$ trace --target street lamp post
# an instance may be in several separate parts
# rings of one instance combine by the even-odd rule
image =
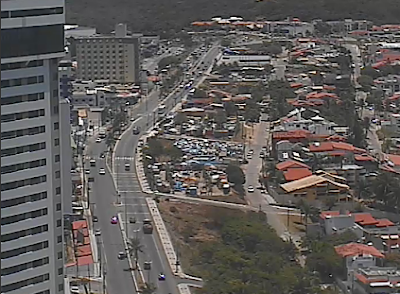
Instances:
[[[124,192],[124,213],[125,223],[125,227],[126,239],[129,240],[129,232],[128,225],[127,208],[127,194],[128,193]]]

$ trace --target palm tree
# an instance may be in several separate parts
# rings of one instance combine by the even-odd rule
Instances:
[[[139,252],[143,252],[143,246],[138,238],[130,238],[128,241],[128,251],[129,255],[134,257],[135,261],[135,268],[139,267],[138,266],[138,264]]]
[[[156,292],[157,288],[154,284],[150,283],[146,283],[143,287],[142,285],[141,292],[141,294],[154,294]]]
[[[311,206],[302,199],[301,199],[298,204],[299,207],[302,215],[304,215],[304,218],[303,216],[302,220],[305,226],[306,233],[307,233],[308,225],[308,218],[311,213],[312,213],[312,209]]]
[[[376,199],[381,201],[389,208],[398,210],[400,205],[400,199],[398,196],[398,191],[400,191],[400,186],[398,177],[390,173],[386,172],[385,173],[379,174],[375,181],[374,180],[373,190]]]

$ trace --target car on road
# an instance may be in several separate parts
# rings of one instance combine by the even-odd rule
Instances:
[[[96,229],[94,233],[95,236],[101,236],[101,230],[100,229]]]
[[[162,273],[161,272],[158,276],[158,280],[160,281],[164,281],[166,278],[164,274]]]
[[[123,259],[127,258],[127,254],[126,253],[121,251],[121,252],[118,253],[118,258],[119,260],[123,260]]]
[[[86,169],[85,172],[85,174],[90,174],[90,170],[88,169]]]
[[[140,133],[140,128],[136,126],[135,126],[132,131],[133,135],[139,135]]]
[[[250,185],[249,187],[248,185],[248,189],[247,189],[249,193],[253,193],[255,191],[254,187]]]
[[[70,293],[73,294],[79,294],[80,292],[79,286],[71,286],[70,289]]]
[[[248,154],[252,154],[250,155],[254,154],[254,150],[250,149],[248,152]]]
[[[105,154],[103,152],[100,154],[100,158],[103,158],[101,159],[105,158]]]
[[[92,216],[92,221],[94,222],[98,222],[98,217],[96,216]]]
[[[100,176],[101,175],[105,175],[105,169],[104,168],[100,168],[99,171]]]
[[[118,217],[116,216],[114,216],[112,217],[110,222],[112,223],[110,224],[118,224]]]
[[[101,138],[97,138],[96,141],[96,143],[98,143],[102,142],[102,139]]]

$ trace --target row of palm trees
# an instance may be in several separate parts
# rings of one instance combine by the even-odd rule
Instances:
[[[128,255],[134,259],[134,270],[137,270],[139,266],[139,253],[143,253],[144,251],[144,247],[141,243],[139,239],[135,237],[136,238],[129,238],[128,242],[127,243],[127,247]],[[154,284],[150,283],[150,281],[148,281],[143,285],[141,287],[141,293],[144,294],[153,294],[155,293],[157,289]]]

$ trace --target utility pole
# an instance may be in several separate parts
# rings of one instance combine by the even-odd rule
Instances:
[[[106,285],[105,281],[106,277],[106,269],[107,268],[103,267],[103,277],[102,282],[103,294],[106,294]]]
[[[90,264],[88,264],[88,278],[89,282],[88,280],[89,288],[89,293],[91,293],[91,283],[90,278],[91,280],[90,268]]]
[[[176,260],[175,267],[176,265],[175,273],[178,273],[179,271],[179,267],[180,263],[179,256],[180,252],[179,254],[179,247],[177,243],[176,250]]]
[[[124,213],[125,217],[124,215],[125,221],[125,229],[126,239],[129,240],[129,232],[128,225],[127,208],[127,192],[124,192]]]

